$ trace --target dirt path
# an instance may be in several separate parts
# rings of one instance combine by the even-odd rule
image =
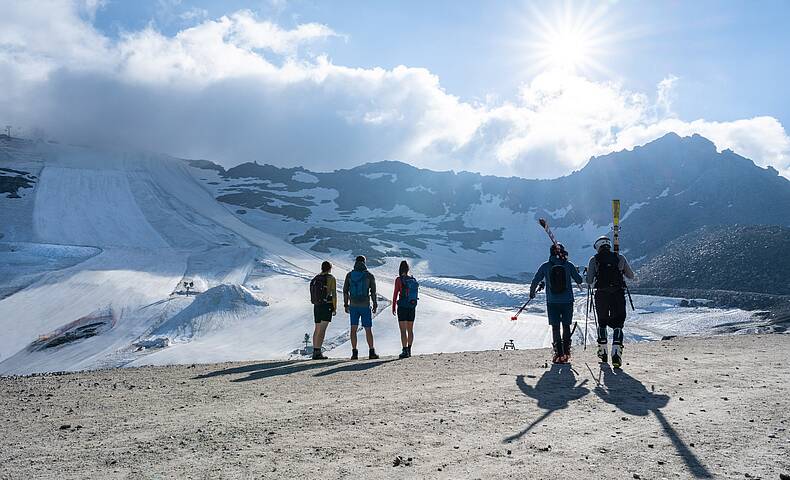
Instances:
[[[401,360],[249,363],[106,370],[65,375],[0,379],[0,478],[449,478],[752,478],[775,479],[790,472],[790,335],[681,339],[627,346],[624,370],[600,369],[591,351],[578,353],[572,368],[545,366],[546,350],[439,354]]]

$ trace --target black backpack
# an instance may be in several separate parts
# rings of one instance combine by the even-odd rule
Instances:
[[[549,281],[551,292],[555,294],[561,294],[567,290],[567,275],[565,265],[553,265],[550,270],[549,275]]]
[[[327,281],[328,275],[323,274],[319,274],[312,279],[309,286],[311,303],[314,305],[321,305],[329,302],[329,297],[327,285]]]
[[[619,268],[619,256],[612,252],[597,253],[595,257],[597,264],[597,272],[595,282],[595,288],[600,289],[615,289],[624,288],[624,282],[622,274]]]

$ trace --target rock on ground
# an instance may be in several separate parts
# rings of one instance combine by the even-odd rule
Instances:
[[[404,360],[272,362],[123,369],[0,379],[0,478],[339,478],[710,478],[775,478],[790,471],[790,414],[790,336],[782,335],[676,339],[627,346],[623,371],[600,368],[591,349],[577,351],[572,366],[547,366],[548,350],[497,351],[425,355]]]

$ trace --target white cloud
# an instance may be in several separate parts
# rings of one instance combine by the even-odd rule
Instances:
[[[169,37],[152,27],[126,33],[114,42],[97,32],[79,11],[86,4],[55,1],[43,6],[35,2],[13,2],[0,20],[0,79],[7,92],[0,100],[0,110],[11,117],[1,120],[41,127],[54,136],[75,141],[121,145],[218,160],[228,164],[254,160],[326,170],[384,159],[399,159],[425,167],[475,170],[487,173],[545,177],[561,175],[582,167],[590,156],[644,143],[672,130],[682,135],[699,133],[713,140],[719,148],[730,148],[755,160],[759,165],[772,165],[785,174],[790,171],[790,140],[778,120],[766,116],[730,122],[681,121],[671,111],[677,77],[669,75],[650,94],[631,92],[616,82],[597,82],[568,73],[544,72],[522,87],[518,98],[506,102],[467,103],[445,91],[436,75],[423,68],[351,68],[333,64],[327,57],[301,54],[302,47],[338,35],[328,26],[308,22],[288,30],[244,10],[212,20],[204,20]]]

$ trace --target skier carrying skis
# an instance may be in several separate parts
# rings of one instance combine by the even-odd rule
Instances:
[[[607,344],[607,327],[613,328],[612,343],[612,366],[619,369],[622,364],[623,340],[623,328],[626,315],[625,290],[626,286],[624,277],[634,280],[635,276],[626,258],[621,254],[612,252],[610,239],[605,235],[596,240],[593,246],[597,252],[589,261],[586,280],[594,290],[594,304],[598,322],[598,350],[597,355],[603,364],[608,362]]]
[[[538,284],[545,278],[548,321],[552,328],[554,354],[553,363],[568,363],[571,355],[571,329],[574,301],[571,278],[580,286],[583,281],[576,266],[568,260],[568,253],[560,242],[551,246],[549,260],[540,266],[533,279],[530,288],[530,298],[534,298]]]
[[[394,291],[392,301],[392,314],[397,316],[401,336],[402,348],[402,352],[398,358],[407,358],[411,356],[411,349],[414,337],[413,328],[415,317],[418,298],[418,283],[415,278],[409,275],[409,265],[405,259],[400,263],[399,270],[399,276],[395,279],[394,286]]]
[[[330,274],[332,266],[330,262],[325,261],[321,265],[321,273],[315,276],[310,284],[311,303],[313,304],[314,312],[314,321],[315,325],[313,337],[313,345],[312,360],[318,360],[328,359],[322,352],[322,346],[327,328],[332,318],[336,314],[337,304],[337,292],[336,279]]]
[[[376,284],[374,276],[367,270],[365,257],[361,255],[356,257],[353,270],[346,275],[343,288],[344,306],[344,311],[350,315],[350,335],[352,347],[352,360],[358,359],[357,338],[357,333],[360,322],[366,333],[366,338],[369,348],[369,359],[379,359],[375,351],[372,330],[372,314],[377,312]]]

